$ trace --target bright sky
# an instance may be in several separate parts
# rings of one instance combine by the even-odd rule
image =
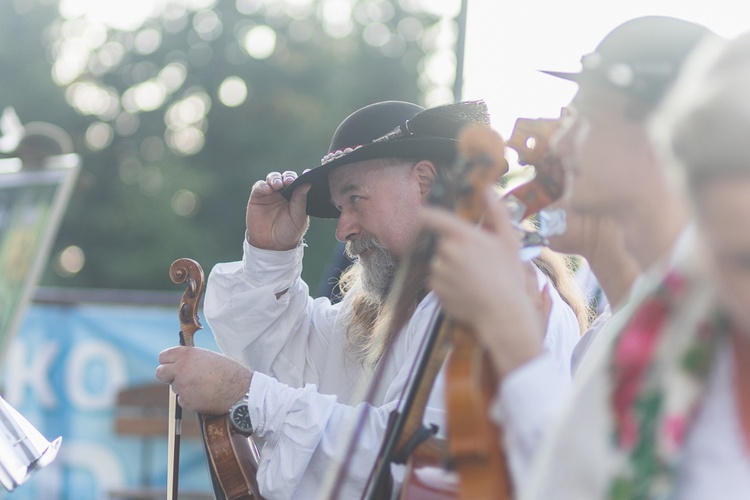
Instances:
[[[555,117],[574,95],[576,85],[539,73],[539,69],[578,70],[581,56],[592,51],[607,33],[626,20],[643,15],[670,15],[704,24],[721,35],[731,37],[750,29],[750,0],[468,0],[468,21],[465,54],[464,99],[483,99],[489,104],[494,127],[507,138],[517,117]],[[105,43],[108,27],[137,31],[136,50],[145,54],[153,52],[161,42],[161,35],[153,29],[143,28],[144,20],[153,16],[175,19],[184,18],[185,14],[212,8],[220,0],[60,0],[60,13],[68,21],[62,30],[68,32],[53,70],[53,77],[63,86],[77,81],[82,72],[93,64],[102,71],[121,62],[124,49],[117,43]],[[125,111],[135,112],[159,108],[184,82],[185,68],[176,63],[163,70],[158,76],[128,90],[121,98]],[[452,100],[450,89],[453,79],[453,37],[442,35],[434,39],[436,51],[424,63],[425,74],[432,83],[425,87],[425,104],[431,106]],[[118,97],[88,82],[73,83],[66,94],[71,104],[85,114],[94,114],[108,122],[119,112]],[[309,0],[232,0],[240,12],[251,13],[263,6],[286,9],[291,16],[304,17],[312,15],[316,2]],[[424,10],[449,20],[458,13],[461,0],[369,0],[368,5],[376,10],[389,2]],[[323,0],[321,11],[328,30],[351,25],[353,0]],[[275,34],[271,28],[262,26],[247,33],[243,43],[249,54],[257,59],[269,57],[275,45]],[[202,145],[202,137],[193,137],[203,113],[172,137],[170,146],[188,155],[198,151]],[[239,105],[249,96],[243,81],[225,81],[218,96],[225,105]],[[195,16],[194,27],[202,38],[209,40],[221,29],[221,20],[209,10]],[[106,123],[86,137],[103,148],[108,144],[112,134]],[[97,104],[97,109],[83,109],[80,102]]]
[[[580,69],[580,57],[592,51],[602,38],[616,26],[629,19],[646,15],[667,15],[701,23],[723,36],[732,37],[750,29],[750,0],[468,0],[468,17],[463,99],[484,99],[489,106],[494,126],[504,137],[508,137],[516,118],[557,117],[561,108],[570,101],[576,89],[575,84],[540,73],[539,69],[574,71]]]

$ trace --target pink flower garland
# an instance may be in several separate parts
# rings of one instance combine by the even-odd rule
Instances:
[[[635,403],[641,393],[646,371],[651,364],[662,327],[668,318],[669,306],[662,296],[657,296],[642,305],[625,330],[615,348],[613,363],[613,374],[615,378],[615,387],[612,398],[618,432],[618,444],[622,449],[631,450],[638,441],[638,421],[635,415]]]

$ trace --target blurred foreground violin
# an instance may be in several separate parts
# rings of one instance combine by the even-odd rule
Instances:
[[[450,329],[452,347],[446,364],[446,390],[448,459],[452,469],[457,472],[459,478],[458,495],[462,500],[491,499],[507,499],[512,497],[513,487],[501,442],[502,430],[489,420],[489,406],[496,394],[500,380],[483,346],[478,343],[473,332],[466,326],[446,318],[444,328]],[[518,119],[507,145],[519,152],[519,164],[535,166],[535,175],[532,180],[508,192],[502,199],[511,210],[511,219],[524,234],[521,260],[529,260],[537,255],[547,243],[547,237],[565,230],[564,215],[553,213],[541,214],[542,210],[562,196],[564,189],[564,174],[559,160],[550,152],[549,141],[559,122],[555,120],[538,120]],[[477,138],[466,136],[458,148],[465,156],[468,149],[474,157],[479,156],[475,150],[492,145],[489,141],[477,142]],[[533,232],[520,224],[537,213],[541,226]],[[463,210],[459,204],[457,215],[467,220],[478,220],[478,214]],[[482,157],[497,159],[498,152],[485,151]]]

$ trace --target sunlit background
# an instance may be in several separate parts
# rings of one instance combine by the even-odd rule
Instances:
[[[127,136],[135,133],[141,113],[162,110],[166,130],[163,138],[166,146],[178,154],[191,155],[201,150],[205,141],[206,117],[215,101],[227,107],[236,107],[252,96],[252,88],[246,80],[228,71],[216,88],[184,87],[188,68],[205,66],[211,58],[220,57],[231,65],[241,66],[251,60],[265,60],[276,52],[283,53],[286,40],[307,43],[314,34],[313,23],[320,25],[329,37],[342,39],[351,35],[355,25],[363,26],[362,41],[390,58],[404,56],[407,41],[421,39],[428,56],[421,61],[419,86],[427,103],[450,100],[455,70],[454,42],[456,33],[452,21],[459,5],[458,1],[403,0],[399,2],[405,11],[425,12],[443,18],[426,34],[419,18],[405,17],[394,28],[386,24],[394,17],[394,6],[387,0],[358,1],[346,0],[236,0],[235,7],[240,14],[250,16],[264,11],[266,24],[247,19],[226,26],[214,8],[221,2],[214,0],[59,0],[60,19],[49,28],[48,36],[52,65],[52,76],[56,84],[66,88],[66,101],[80,113],[97,119],[86,131],[86,145],[93,150],[106,148],[116,135]],[[160,48],[165,33],[176,33],[189,29],[187,44],[170,53],[163,62],[146,60],[122,69],[123,58],[129,53],[148,56]],[[125,72],[132,83],[123,92],[106,83],[106,76],[115,71]],[[232,35],[219,53],[207,44],[218,39],[224,32]],[[146,149],[156,156],[161,146],[154,140]]]
[[[223,57],[231,64],[240,66],[249,59],[263,60],[284,49],[285,38],[305,43],[313,34],[311,23],[319,24],[333,38],[349,37],[355,25],[364,26],[361,40],[390,57],[402,57],[406,41],[421,39],[428,56],[419,62],[419,83],[423,104],[430,106],[450,101],[455,77],[457,29],[465,29],[466,39],[463,98],[485,98],[496,116],[496,127],[507,135],[516,117],[554,115],[571,97],[575,86],[538,74],[537,69],[576,70],[580,56],[592,50],[605,34],[623,21],[642,15],[670,15],[704,24],[721,35],[732,37],[750,28],[750,3],[739,0],[641,0],[606,2],[594,0],[553,1],[549,0],[500,1],[468,0],[468,20],[462,27],[455,24],[462,0],[398,0],[398,4],[407,11],[427,12],[442,19],[426,35],[418,18],[404,18],[394,29],[387,25],[395,13],[391,1],[315,0],[235,0],[236,10],[247,15],[267,11],[268,25],[249,21],[226,27],[214,9],[219,0],[59,0],[60,19],[47,31],[54,83],[66,88],[66,101],[80,113],[101,120],[91,124],[85,137],[90,149],[106,148],[116,134],[126,136],[136,130],[140,113],[163,109],[166,146],[180,154],[193,155],[203,147],[206,114],[215,100],[228,107],[238,106],[253,95],[251,88],[243,78],[227,73],[217,89],[183,88],[189,66],[203,66],[210,57]],[[191,28],[187,46],[173,52],[160,68],[157,62],[135,64],[127,69],[133,83],[122,93],[104,83],[104,76],[119,67],[125,54],[133,52],[147,57],[160,47],[164,33],[173,33]],[[205,44],[216,39],[225,31],[233,33],[233,41],[216,55]],[[191,26],[187,26],[189,14],[193,14]],[[283,25],[272,21],[285,18]]]
[[[237,257],[236,243],[241,237],[241,209],[229,202],[243,203],[253,181],[272,169],[297,169],[312,166],[325,151],[332,129],[347,113],[374,100],[397,99],[417,101],[429,105],[452,101],[455,76],[458,1],[402,0],[180,0],[14,0],[16,13],[33,17],[41,6],[53,6],[56,15],[39,36],[52,81],[63,91],[64,102],[82,118],[86,128],[73,138],[85,151],[80,197],[74,197],[44,283],[80,287],[160,288],[159,282],[146,279],[144,273],[158,273],[179,248],[186,248],[207,265]],[[205,226],[208,218],[231,218],[233,241],[227,228],[212,240],[205,230],[186,237],[189,226]],[[333,243],[325,242],[308,259],[305,273],[316,281]],[[83,241],[75,222],[91,217],[94,205],[100,206],[101,216],[87,223],[88,234],[100,233],[99,242]],[[242,147],[235,136],[240,128],[274,130],[275,136],[263,138],[256,134]],[[117,258],[122,253],[121,265],[139,270],[119,273],[103,268],[102,254]],[[331,240],[330,223],[314,225],[308,237]],[[292,112],[309,132],[295,136]],[[98,187],[116,194],[97,199],[92,190]],[[156,252],[150,255],[135,241],[149,241]],[[252,176],[239,178],[241,163],[248,163]],[[230,184],[237,192],[220,191],[215,183]],[[163,238],[165,225],[177,236]],[[369,64],[370,78],[359,66]],[[282,144],[293,140],[292,150]],[[228,181],[227,176],[237,176],[237,182]]]
[[[334,126],[350,111],[378,99],[397,98],[432,106],[455,100],[456,66],[463,63],[461,98],[487,101],[495,127],[507,138],[517,117],[554,117],[575,93],[575,85],[540,73],[539,69],[576,70],[581,56],[591,51],[608,31],[628,19],[642,15],[671,15],[705,24],[725,37],[750,29],[750,2],[739,0],[641,0],[606,2],[594,0],[463,0],[469,16],[460,19],[462,0],[59,0],[13,1],[18,14],[33,15],[35,6],[48,5],[56,14],[39,35],[50,76],[66,103],[79,117],[76,145],[85,150],[81,193],[73,202],[44,282],[67,286],[149,288],[161,286],[129,272],[114,276],[94,255],[123,253],[124,263],[155,274],[173,254],[186,246],[207,264],[237,258],[236,243],[242,230],[242,207],[251,183],[271,169],[307,169],[321,157]],[[306,278],[317,281],[325,254],[332,249],[331,224],[315,223],[309,239],[320,239],[320,258],[306,265]],[[73,221],[91,217],[91,206],[105,201],[113,204],[87,227],[107,236],[110,246],[83,240]],[[210,238],[202,234],[203,243],[187,243],[186,230],[194,225],[204,228],[219,217],[233,226]],[[154,254],[147,254],[135,241],[155,241]],[[118,241],[134,230],[144,232],[133,240]],[[164,225],[172,226],[175,236],[162,238]],[[249,139],[244,145],[236,134],[246,129]],[[465,49],[460,51],[460,35],[465,36]],[[111,189],[118,195],[102,196]]]
[[[581,56],[591,51],[608,31],[630,18],[652,14],[670,15],[702,23],[728,38],[750,29],[750,1],[734,0],[466,0],[468,17],[461,23],[461,0],[7,0],[0,22],[0,51],[6,72],[0,82],[0,154],[12,155],[20,123],[47,121],[66,129],[82,161],[82,168],[35,301],[6,358],[0,392],[49,438],[63,436],[62,452],[54,464],[12,495],[20,500],[101,498],[114,487],[166,484],[165,436],[155,436],[148,451],[136,438],[114,432],[115,402],[120,390],[154,382],[157,352],[177,343],[177,289],[168,277],[169,264],[179,257],[195,258],[207,272],[218,262],[241,259],[246,201],[252,184],[269,171],[314,167],[326,153],[333,130],[350,112],[378,100],[397,99],[433,106],[453,101],[458,67],[463,62],[462,97],[487,101],[495,127],[507,138],[517,117],[554,117],[572,98],[576,85],[541,74],[538,70],[577,70]],[[334,221],[314,220],[307,234],[303,277],[317,296],[335,246]],[[184,461],[193,487],[208,487],[202,450],[196,441],[193,454]],[[196,340],[213,349],[209,331]],[[465,51],[456,50],[465,34]]]
[[[537,70],[577,71],[580,67],[580,57],[592,51],[607,33],[626,20],[645,15],[667,15],[703,24],[721,36],[732,37],[750,29],[750,3],[743,0],[618,0],[612,1],[590,0],[515,0],[509,1],[469,0],[463,98],[485,98],[491,110],[495,127],[507,138],[517,117],[558,117],[560,108],[568,103],[575,92],[575,84],[543,74]]]

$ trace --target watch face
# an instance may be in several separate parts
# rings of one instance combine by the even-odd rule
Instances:
[[[249,436],[252,432],[252,427],[247,404],[239,404],[232,408],[230,416],[230,421],[237,432]]]

